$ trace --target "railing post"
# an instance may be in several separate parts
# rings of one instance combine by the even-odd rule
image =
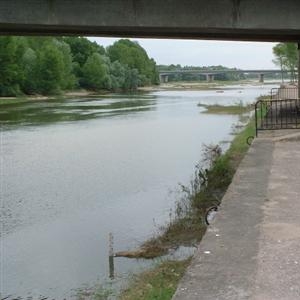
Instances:
[[[257,138],[258,134],[258,128],[256,127],[258,127],[257,112],[257,106],[258,102],[256,102],[255,105],[255,133]]]

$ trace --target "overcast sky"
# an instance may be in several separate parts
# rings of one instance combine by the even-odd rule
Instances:
[[[210,41],[182,40],[166,39],[130,39],[138,42],[147,52],[149,57],[153,58],[159,64],[175,64],[199,66],[222,65],[228,67],[235,67],[243,69],[273,69],[277,67],[272,62],[273,57],[272,48],[275,44],[271,43],[254,42]],[[96,42],[105,47],[107,47],[120,38],[112,38],[90,37],[89,39]]]

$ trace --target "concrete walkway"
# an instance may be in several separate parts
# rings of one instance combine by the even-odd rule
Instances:
[[[270,136],[256,139],[243,160],[223,200],[222,206],[216,217],[199,246],[197,253],[174,295],[173,300],[241,300],[245,299],[258,300],[300,300],[300,133],[293,133],[274,138]]]

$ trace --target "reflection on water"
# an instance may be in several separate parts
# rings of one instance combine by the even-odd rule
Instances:
[[[108,234],[113,231],[116,251],[132,249],[153,235],[168,218],[177,196],[174,191],[178,182],[186,183],[193,172],[194,165],[200,158],[201,145],[231,139],[232,124],[238,121],[238,116],[200,114],[202,109],[196,106],[200,102],[231,104],[240,100],[249,102],[270,88],[251,87],[237,88],[219,93],[212,91],[162,91],[143,95],[29,102],[16,105],[1,107],[2,132],[1,137],[2,177],[1,206],[2,279],[1,296],[13,295],[38,299],[39,295],[58,299],[69,298],[74,291],[82,286],[108,281]],[[121,258],[115,261],[116,277],[121,279],[128,273],[143,268],[152,263]]]
[[[35,125],[59,122],[74,121],[91,119],[106,116],[118,115],[130,111],[144,111],[154,109],[155,105],[155,97],[149,97],[140,95],[139,97],[135,96],[128,98],[120,97],[116,98],[116,96],[110,98],[98,99],[91,98],[81,99],[70,99],[66,100],[62,99],[54,99],[35,101],[27,101],[17,104],[11,104],[1,105],[0,117],[0,121],[7,126],[7,128],[13,124],[24,125]]]

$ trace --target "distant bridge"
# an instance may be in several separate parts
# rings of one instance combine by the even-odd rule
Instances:
[[[284,70],[284,71],[277,69],[265,69],[267,70],[262,69],[252,70],[254,69],[248,70],[233,69],[217,70],[206,70],[186,69],[180,70],[163,70],[159,71],[159,74],[160,82],[168,82],[169,75],[183,74],[202,75],[206,76],[206,80],[209,82],[213,81],[215,75],[228,74],[228,73],[233,74],[258,74],[259,78],[259,82],[264,82],[264,75],[267,74],[279,74],[283,73],[287,74],[289,72]]]

